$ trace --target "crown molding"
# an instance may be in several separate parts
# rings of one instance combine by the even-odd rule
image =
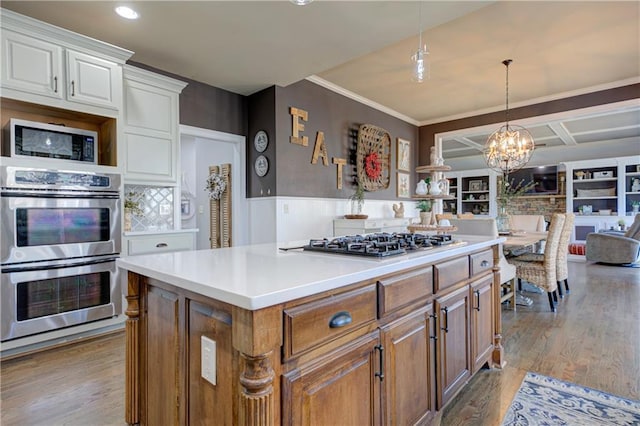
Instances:
[[[305,79],[334,92],[356,101],[360,103],[375,109],[413,125],[419,126],[419,122],[414,119],[385,106],[348,90],[321,78],[316,75],[312,75]]]

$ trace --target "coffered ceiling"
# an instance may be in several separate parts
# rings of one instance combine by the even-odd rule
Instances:
[[[306,78],[370,103],[417,126],[504,109],[505,71],[501,61],[510,57],[514,61],[510,68],[509,105],[518,106],[640,81],[640,3],[636,1],[466,1],[342,1],[316,0],[306,7],[296,6],[287,1],[71,1],[2,1],[2,7],[135,51],[132,60],[247,96],[274,84],[284,86]],[[639,143],[640,103],[592,113],[531,124],[535,139],[546,148],[583,145],[596,141],[619,139]],[[452,158],[473,153],[493,129],[473,130],[445,137],[446,155]],[[417,49],[419,27],[430,51],[431,78],[421,84],[410,81],[410,55]],[[142,15],[138,21],[125,21],[113,14],[113,6],[125,3],[134,7]]]

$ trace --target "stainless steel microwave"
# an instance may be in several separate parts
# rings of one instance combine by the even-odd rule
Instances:
[[[2,155],[14,157],[35,157],[79,161],[97,164],[98,133],[94,131],[73,128],[62,125],[42,123],[12,118],[9,122],[7,128],[9,135],[5,135],[5,139],[10,141],[9,147],[5,142]]]

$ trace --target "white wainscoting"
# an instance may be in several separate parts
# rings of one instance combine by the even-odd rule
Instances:
[[[333,219],[341,218],[350,213],[350,204],[348,199],[307,198],[303,197],[264,197],[249,199],[250,243],[255,244],[273,242],[288,242],[303,241],[313,238],[331,237],[333,233]],[[365,200],[363,214],[367,214],[371,218],[394,218],[392,206],[400,202],[397,200]],[[404,216],[418,218],[418,212],[415,208],[416,202],[409,200],[403,201],[405,212]]]

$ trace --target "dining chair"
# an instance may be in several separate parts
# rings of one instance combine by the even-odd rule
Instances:
[[[495,218],[464,218],[462,219],[450,218],[451,225],[456,229],[452,234],[489,236],[495,238],[499,236]],[[499,259],[501,294],[501,303],[507,301],[510,303],[512,309],[516,311],[516,269],[513,265],[509,264],[504,255],[504,251],[502,245],[499,246]]]
[[[558,293],[561,298],[564,297],[562,287],[563,283],[567,294],[570,292],[568,281],[568,247],[575,219],[575,214],[571,213],[565,214],[565,219],[560,236],[556,259],[556,279],[558,283]],[[543,261],[544,257],[544,254],[532,253],[526,253],[516,257],[513,259],[520,261]]]
[[[557,290],[558,286],[557,275],[557,255],[560,238],[565,220],[565,214],[554,213],[552,217],[549,227],[543,259],[541,261],[537,260],[526,261],[515,258],[508,259],[508,262],[516,267],[516,276],[520,284],[523,279],[541,288],[547,292],[550,306],[552,312],[556,312]]]
[[[459,218],[473,218],[475,216],[474,214],[470,212],[465,212],[467,213],[461,213],[456,216]]]

